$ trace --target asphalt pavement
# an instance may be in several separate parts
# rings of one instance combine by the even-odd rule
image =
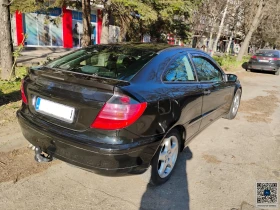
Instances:
[[[29,47],[23,49],[20,54],[21,54],[18,58],[17,62],[17,66],[28,66],[26,67],[34,66],[38,65],[50,59],[54,59],[71,52],[72,51],[76,49],[57,48],[37,47]]]

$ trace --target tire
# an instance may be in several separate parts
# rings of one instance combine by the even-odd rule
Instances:
[[[279,69],[275,72],[274,73],[275,75],[279,75],[280,69]]]
[[[225,118],[231,120],[235,118],[237,114],[239,106],[240,106],[241,97],[242,91],[239,89],[238,89],[235,94],[233,99],[232,102],[229,112],[226,116]]]
[[[151,162],[151,173],[150,184],[155,185],[160,185],[166,182],[171,177],[172,173],[173,172],[177,162],[179,152],[181,151],[181,139],[178,131],[176,130],[171,130],[169,134],[168,133],[162,142]],[[171,147],[167,146],[171,143]]]

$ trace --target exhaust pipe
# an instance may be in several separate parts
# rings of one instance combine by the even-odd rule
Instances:
[[[51,162],[53,159],[51,155],[47,155],[46,157],[45,153],[43,153],[40,147],[35,147],[35,155],[34,157],[36,161],[40,163],[45,162]]]

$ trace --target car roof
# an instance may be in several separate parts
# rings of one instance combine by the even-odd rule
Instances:
[[[280,52],[280,50],[266,49],[260,49],[257,51],[263,51],[276,52]]]
[[[257,51],[256,54],[261,53],[271,53],[278,56],[279,58],[280,54],[280,51],[279,50],[267,49],[261,49]]]

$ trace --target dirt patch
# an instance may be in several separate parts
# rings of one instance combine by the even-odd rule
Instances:
[[[244,71],[243,72],[239,72],[235,73],[238,77],[239,79],[243,79],[245,77],[251,77],[249,78],[254,77],[260,76],[258,74]]]
[[[15,183],[19,180],[28,176],[39,173],[46,170],[47,169],[54,164],[58,163],[57,161],[50,163],[37,163],[34,159],[34,151],[28,148],[23,148],[21,149],[15,150],[8,152],[0,152],[0,183],[3,182],[13,181]]]
[[[274,95],[277,91],[271,90],[273,91],[266,91],[271,94],[267,96],[259,96],[255,98],[245,101],[241,101],[241,103],[239,111],[247,114],[246,118],[248,122],[271,122],[271,118],[270,117],[278,106],[279,99]]]
[[[16,112],[19,108],[21,104],[21,101],[16,101],[18,102],[14,102],[4,105],[0,106],[0,127],[3,126],[4,126],[12,122],[16,121]]]
[[[209,155],[205,154],[204,153],[203,158],[207,163],[212,163],[217,164],[221,163],[221,161],[217,159],[217,157],[213,155]]]
[[[280,94],[280,92],[276,90],[266,90],[263,92],[269,93],[267,94],[275,95]]]

